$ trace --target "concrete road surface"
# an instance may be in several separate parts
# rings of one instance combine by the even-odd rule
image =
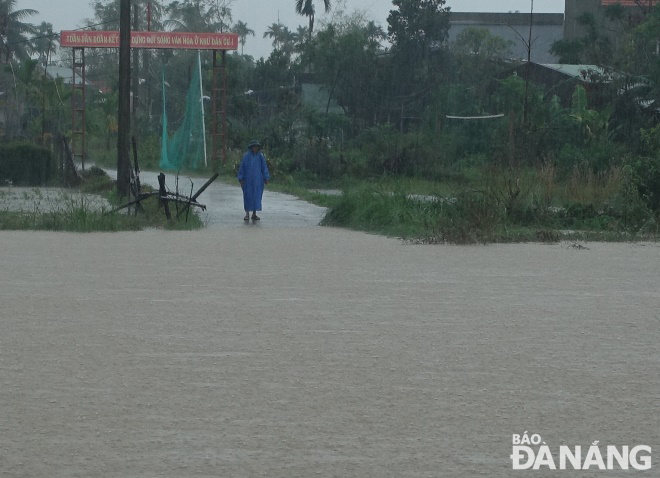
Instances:
[[[242,190],[238,184],[233,185],[217,180],[198,198],[199,202],[207,206],[207,211],[201,211],[200,216],[211,229],[249,225],[261,227],[308,227],[317,226],[325,214],[326,208],[320,207],[301,200],[294,196],[270,191],[266,186],[262,203],[263,211],[259,216],[261,220],[257,222],[244,223],[243,218],[245,214],[243,208]],[[190,195],[191,181],[195,192],[205,183],[208,178],[182,176],[178,177],[180,194]],[[158,189],[158,173],[152,172],[141,172],[140,176],[143,183]],[[172,191],[176,191],[176,175],[166,173],[166,185]],[[107,171],[113,177],[117,175],[115,171]]]
[[[200,231],[79,234],[36,232],[0,232],[0,477],[476,477],[546,476],[599,477],[660,476],[660,249],[657,244],[587,244],[588,250],[561,245],[430,246],[408,245],[392,239],[337,229],[242,227]],[[539,434],[555,456],[561,444],[586,450],[597,439],[604,454],[607,446],[652,446],[653,469],[644,473],[633,470],[512,471],[512,434]]]

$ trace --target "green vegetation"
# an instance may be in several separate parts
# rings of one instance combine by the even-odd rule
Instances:
[[[30,143],[24,142],[13,143],[0,145],[0,181],[6,183],[10,182],[16,184],[30,185],[32,186],[45,184],[51,180],[55,174],[55,163],[51,151],[43,147],[36,146]]]
[[[159,207],[157,199],[151,198],[142,202],[144,210],[137,214],[128,214],[127,210],[111,213],[109,207],[100,205],[90,195],[99,194],[113,207],[126,202],[116,196],[114,183],[100,168],[91,168],[84,175],[79,191],[60,192],[57,197],[49,202],[39,189],[33,189],[32,194],[23,193],[30,206],[20,211],[0,208],[0,230],[43,230],[81,232],[132,231],[147,228],[162,228],[170,230],[184,230],[201,228],[203,224],[198,215],[192,212],[186,218],[166,220],[164,213]],[[12,188],[3,194],[9,195]]]
[[[406,188],[369,184],[345,190],[341,196],[330,201],[331,210],[323,221],[324,225],[341,226],[433,243],[476,243],[534,241],[553,242],[561,239],[622,240],[645,239],[658,237],[658,223],[651,211],[634,190],[633,180],[622,171],[612,171],[609,175],[599,178],[575,176],[565,184],[554,183],[550,171],[531,172],[514,180],[501,172],[492,170],[482,188],[476,187],[480,181],[474,181],[474,187],[460,186],[452,196],[412,196]],[[602,194],[608,187],[612,189],[611,194]]]
[[[55,231],[88,232],[118,231],[127,230],[139,230],[144,226],[137,216],[117,215],[107,215],[102,211],[92,209],[84,198],[77,199],[64,194],[60,199],[60,206],[54,210],[43,212],[37,208],[29,211],[0,211],[0,230],[48,230]]]
[[[335,2],[290,0],[306,25],[295,30],[273,22],[265,32],[253,32],[247,22],[232,18],[229,3],[199,0],[167,4],[152,0],[152,29],[209,32],[236,30],[243,43],[254,34],[272,39],[273,51],[259,60],[238,52],[227,54],[228,96],[228,163],[218,169],[231,183],[247,141],[257,137],[263,145],[273,178],[270,188],[297,195],[332,209],[325,223],[431,241],[468,242],[553,239],[576,233],[607,239],[657,236],[660,219],[660,132],[657,109],[660,99],[660,57],[657,53],[657,33],[660,28],[660,7],[641,8],[639,21],[623,21],[628,12],[620,6],[603,12],[613,28],[605,27],[588,14],[580,18],[586,37],[553,45],[553,51],[564,60],[598,65],[600,70],[544,84],[526,68],[509,60],[511,44],[483,29],[469,27],[449,43],[450,12],[444,0],[394,0],[386,25],[378,25],[359,12],[334,11],[329,21],[315,22],[315,12]],[[60,133],[70,137],[70,88],[59,81],[43,81],[28,53],[52,54],[56,43],[36,39],[4,52],[11,64],[0,70],[2,84],[14,84],[13,93],[0,97],[0,108],[10,112],[5,135],[45,139]],[[135,113],[132,123],[142,170],[157,169],[160,157],[163,66],[168,72],[166,111],[173,131],[182,119],[197,53],[173,49],[156,53],[146,50],[134,53]],[[117,51],[89,56],[87,77],[109,91],[101,93],[95,87],[87,97],[88,160],[111,168],[116,165]],[[95,1],[90,28],[117,29],[118,3],[114,0]],[[4,2],[8,29],[0,35],[25,37],[33,31],[24,23],[30,11],[15,15],[13,2]],[[212,80],[211,52],[202,52],[202,73],[206,96],[211,96]],[[139,26],[146,22],[145,0],[136,2]],[[319,194],[315,189],[340,189],[342,196]],[[214,164],[195,172],[208,177]],[[209,120],[208,150],[212,152]],[[37,29],[47,35],[47,23]]]

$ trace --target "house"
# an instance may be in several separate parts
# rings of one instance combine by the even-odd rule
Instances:
[[[529,39],[530,29],[530,18],[533,18],[531,59],[535,62],[542,63],[554,63],[558,61],[557,57],[550,53],[550,49],[553,43],[563,38],[564,26],[564,15],[560,13],[537,13],[532,16],[528,13],[489,13],[457,12],[451,11],[450,17],[449,41],[454,42],[460,33],[469,27],[485,28],[492,34],[502,38],[511,43],[511,58],[517,60],[527,60],[527,43]]]
[[[610,86],[616,75],[612,72],[596,65],[546,64],[532,63],[518,65],[496,76],[500,79],[509,77],[513,74],[524,78],[529,73],[529,80],[535,84],[543,85],[550,95],[558,97],[562,105],[566,107],[570,106],[575,89],[578,84],[586,89],[590,107],[597,107],[609,102],[612,93]]]
[[[332,114],[343,115],[345,114],[344,110],[338,104],[336,98],[330,98],[330,92],[319,84],[303,83],[300,85],[301,89],[301,100],[304,105],[316,112],[325,113],[327,108],[328,113]]]
[[[602,26],[602,30],[609,38],[616,47],[621,27],[620,22],[608,19],[605,13],[607,7],[619,4],[623,9],[623,23],[633,27],[641,22],[641,21],[660,0],[565,0],[564,40],[577,40],[587,35],[589,29],[579,21],[580,17],[585,14],[591,14],[598,25]]]
[[[71,67],[67,67],[52,65],[44,66],[40,65],[41,72],[47,76],[50,80],[62,79],[63,84],[70,85],[73,83],[73,72]],[[81,73],[76,71],[76,79],[77,85],[81,80]],[[89,88],[93,88],[93,84],[90,81],[86,80],[85,84]]]

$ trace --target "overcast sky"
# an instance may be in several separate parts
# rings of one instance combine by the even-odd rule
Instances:
[[[247,38],[244,52],[257,58],[268,55],[271,49],[270,40],[262,38],[267,26],[279,20],[293,31],[299,25],[307,25],[307,19],[294,14],[294,0],[234,0],[232,7],[233,21],[242,20],[256,32],[256,36]],[[74,29],[80,27],[85,19],[93,16],[91,4],[88,0],[17,0],[17,9],[28,8],[38,10],[39,14],[32,17],[29,21],[36,24],[46,21],[53,24],[55,31]],[[512,11],[530,11],[530,0],[450,0],[446,3],[455,11],[503,12]],[[393,8],[390,0],[335,0],[331,2],[335,7],[343,8],[348,14],[358,10],[364,12],[368,18],[377,21],[386,31],[387,25],[386,20],[389,10]],[[535,12],[563,12],[564,0],[534,0]],[[324,19],[327,15],[317,15],[317,24]],[[322,4],[322,0],[317,0],[317,4]]]

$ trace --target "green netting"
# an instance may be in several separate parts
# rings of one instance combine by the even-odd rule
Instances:
[[[205,159],[203,109],[203,100],[201,90],[199,56],[198,61],[187,93],[185,113],[182,123],[172,136],[168,136],[168,119],[166,107],[166,95],[165,72],[163,68],[163,89],[162,144],[160,164],[161,169],[168,170],[195,169],[201,167]]]

